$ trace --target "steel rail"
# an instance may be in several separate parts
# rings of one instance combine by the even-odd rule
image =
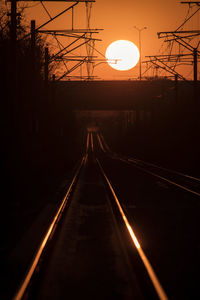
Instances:
[[[153,268],[143,250],[131,226],[126,216],[111,184],[110,181],[104,171],[98,159],[96,159],[98,165],[108,187],[116,203],[122,219],[126,227],[134,245],[143,263],[151,281],[159,299],[162,300],[168,300],[168,298],[156,274]]]
[[[89,149],[90,138],[90,134],[88,132],[86,142],[86,153],[88,153]]]
[[[100,138],[102,139],[104,146],[104,148],[106,148],[108,152],[112,153],[110,152],[112,152],[105,140],[103,135],[101,134],[103,133],[100,133]]]
[[[94,151],[94,144],[93,135],[94,134],[90,133],[91,137],[91,149],[93,153]]]
[[[200,197],[200,193],[194,191],[184,186],[164,177],[153,172],[145,169],[145,168],[140,166],[137,164],[133,162],[131,163],[125,159],[119,157],[117,158],[113,156],[114,159],[118,159],[130,165],[133,165],[133,163],[135,167],[141,170],[146,173],[158,178],[168,183],[177,187],[186,191],[195,195],[196,196]]]
[[[140,162],[168,172],[174,174],[176,174],[185,178],[200,182],[200,179],[189,175],[162,167],[154,165],[155,164],[148,163],[141,160],[127,158],[123,158],[118,155],[114,154],[110,156],[113,158],[111,159],[117,159],[122,161],[130,165],[133,165],[144,172],[160,179],[168,183],[186,191],[195,195],[196,196],[200,197],[200,193],[197,192],[193,190],[175,182],[167,178],[148,170],[147,170],[143,167],[139,165]],[[106,152],[103,144],[102,139],[99,135],[98,138],[98,139],[100,146],[104,152]]]
[[[97,134],[97,138],[100,145],[100,147],[105,154],[106,152],[106,151],[101,139],[99,134]]]
[[[46,247],[50,237],[59,221],[61,216],[68,201],[70,195],[77,181],[77,179],[79,175],[83,165],[85,164],[87,159],[87,155],[83,157],[81,162],[78,168],[66,193],[58,210],[54,217],[52,222],[49,227],[39,247],[36,252],[32,262],[29,267],[25,276],[25,277],[22,282],[16,293],[12,299],[15,300],[21,300],[25,293],[34,273],[39,262],[41,256],[45,248]]]
[[[178,175],[186,178],[189,179],[200,182],[200,178],[198,178],[191,176],[187,174],[182,173],[174,170],[170,169],[150,163],[145,161],[132,158],[128,158],[128,162],[129,161],[136,163],[141,163],[145,165],[146,165],[166,171],[170,173]]]

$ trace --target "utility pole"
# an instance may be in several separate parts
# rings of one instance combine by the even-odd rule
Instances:
[[[162,32],[158,32],[158,38],[165,38],[165,42],[170,42],[174,41],[189,51],[192,57],[190,61],[191,63],[192,61],[193,69],[193,79],[194,93],[193,91],[194,102],[197,103],[198,97],[199,99],[198,90],[198,75],[197,71],[198,65],[198,57],[200,53],[198,49],[199,43],[199,41],[197,47],[192,45],[191,40],[191,38],[195,38],[200,35],[200,31],[199,29],[195,30],[182,30],[183,26],[200,11],[200,2],[198,1],[182,1],[181,4],[186,4],[190,6],[191,4],[195,4],[197,7],[197,9],[185,19],[183,23],[174,31]],[[183,54],[180,56],[180,54],[176,56],[178,57],[185,56]],[[189,42],[188,40],[189,37]]]
[[[17,74],[16,67],[16,58],[17,60],[16,51],[17,31],[17,4],[16,0],[11,0],[11,15],[10,13],[11,18],[10,37],[11,44],[10,53],[10,58],[12,62],[12,70],[10,70],[11,75],[12,73],[12,78],[13,90],[16,97],[16,72]]]
[[[53,74],[52,79],[52,88],[51,93],[52,99],[51,103],[52,101],[52,105],[54,105],[55,101],[55,83],[56,77],[55,79],[55,74]]]
[[[16,46],[16,39],[17,23],[17,5],[16,0],[11,0],[11,41],[13,45],[15,44]]]
[[[35,39],[36,41],[35,35],[35,31],[36,27],[35,20],[31,20],[31,48],[34,49],[35,47]]]
[[[10,116],[11,120],[10,119],[11,130],[12,132],[17,130],[17,123],[18,123],[17,119],[18,101],[17,77],[17,4],[16,0],[11,0],[11,10],[10,15],[11,19],[10,30],[10,44],[9,57],[11,64],[10,63],[8,82],[9,86],[11,86],[11,89],[9,89],[10,112]]]
[[[59,13],[52,17],[47,9],[42,2],[44,8],[50,19],[44,23],[36,28],[36,32],[48,34],[52,34],[58,45],[59,49],[58,53],[53,57],[51,61],[58,59],[63,61],[63,63],[67,71],[56,80],[60,80],[64,77],[67,77],[72,72],[78,68],[84,63],[87,67],[87,77],[90,81],[94,76],[90,74],[92,74],[93,68],[93,63],[96,61],[92,51],[96,50],[94,47],[94,41],[101,41],[101,39],[93,38],[93,34],[99,33],[99,31],[104,29],[91,29],[90,24],[92,5],[96,0],[67,0],[65,1],[74,3],[63,10]],[[44,27],[70,10],[72,14],[72,28],[65,30],[40,30]],[[87,23],[85,29],[79,28],[75,28],[75,24],[74,8],[79,4],[85,2],[86,10]],[[72,68],[68,68],[66,61],[74,63],[74,58],[80,59],[77,55],[70,59],[69,55],[65,55],[81,47],[82,46],[86,46],[86,54],[81,63],[76,64]],[[12,18],[12,22],[11,30],[12,40],[15,40],[17,24],[17,20],[16,5],[18,1],[21,2],[28,1],[30,0],[8,0],[8,2],[11,2]],[[68,37],[74,40],[65,46],[59,40],[57,36],[62,36]],[[21,39],[24,39],[30,36],[32,32],[30,32]],[[73,47],[71,46],[77,42],[79,42],[79,44]],[[45,0],[48,2],[57,1],[55,0]],[[71,47],[72,48],[68,51],[65,50]],[[40,0],[34,0],[38,2]],[[11,71],[13,72],[13,67]],[[13,47],[10,48],[14,49]]]
[[[197,103],[198,103],[198,94],[197,87],[198,89],[197,84],[197,60],[198,56],[197,52],[197,48],[194,48],[193,53],[193,74],[194,90],[194,102]]]
[[[134,28],[138,31],[139,35],[139,50],[140,54],[139,63],[139,77],[140,81],[142,78],[142,70],[141,66],[142,52],[141,33],[144,29],[147,29],[147,27],[139,28],[138,29],[135,25]]]
[[[38,106],[37,95],[37,91],[35,87],[37,86],[36,79],[36,67],[35,63],[36,57],[35,49],[36,43],[36,24],[35,20],[31,20],[31,34],[30,38],[31,44],[31,68],[32,70],[31,75],[32,89],[31,91],[33,99],[34,99],[32,109],[30,113],[31,114],[32,124],[34,124],[34,133],[37,133],[39,126],[39,122],[37,118],[38,111],[39,107]]]
[[[197,48],[194,48],[193,53],[193,78],[194,82],[197,82],[197,56],[198,58],[197,52]]]
[[[31,55],[32,71],[33,77],[32,75],[33,81],[33,87],[35,84],[36,77],[35,60],[35,51],[36,39],[36,35],[35,31],[36,27],[35,20],[31,20]]]
[[[190,60],[191,63],[192,61],[193,69],[193,76],[194,96],[194,102],[196,102],[198,98],[198,94],[197,92],[198,84],[197,86],[198,80],[198,74],[197,70],[198,66],[198,62],[199,50],[187,42],[187,36],[190,35],[196,34],[200,35],[200,31],[198,30],[196,31],[179,31],[159,32],[157,37],[161,38],[165,37],[165,41],[174,41],[189,51],[190,52],[189,56],[187,53],[186,55],[182,54],[173,55],[169,55],[168,61],[174,61],[175,56],[180,57],[180,58],[185,56],[186,57],[193,56]],[[163,56],[165,60],[167,58]]]
[[[174,75],[175,83],[175,103],[177,106],[178,102],[178,75],[176,74]]]
[[[44,74],[45,86],[47,89],[48,84],[49,70],[49,51],[47,46],[45,49],[45,59]]]
[[[49,104],[49,99],[50,93],[49,86],[50,88],[49,79],[49,64],[50,62],[49,51],[48,47],[45,47],[45,55],[44,72],[44,89],[46,96],[47,103]]]

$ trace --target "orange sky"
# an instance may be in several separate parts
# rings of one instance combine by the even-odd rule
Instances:
[[[96,49],[104,54],[108,45],[114,41],[120,39],[126,39],[132,41],[138,46],[138,31],[132,27],[136,26],[139,28],[146,26],[146,30],[142,31],[142,59],[144,60],[146,55],[152,55],[161,53],[167,45],[162,46],[164,40],[158,39],[157,34],[158,31],[173,31],[182,23],[186,15],[188,9],[187,5],[180,4],[180,1],[172,0],[142,0],[138,1],[128,0],[97,0],[93,5],[91,21],[91,27],[105,29],[95,37],[102,38],[102,42],[96,42]],[[119,71],[112,69],[109,65],[105,64],[99,64],[94,70],[94,75],[96,75],[102,79],[130,79],[138,77],[139,68],[138,64],[134,69],[127,71]],[[48,18],[40,3],[37,5],[26,10],[28,18],[35,19],[38,25],[48,19]],[[75,11],[75,27],[80,28],[84,28],[85,18],[85,4],[83,3],[77,5]],[[71,16],[69,12],[46,28],[58,29],[59,28],[66,29],[70,28],[71,20]],[[63,7],[67,7],[73,3],[54,3],[44,2],[52,16],[61,11]],[[185,76],[192,76],[191,67],[185,71]],[[30,2],[30,7],[36,3]],[[82,50],[79,50],[78,54],[82,54]],[[195,23],[192,27],[199,25]],[[143,67],[143,72],[145,69],[145,64]],[[191,28],[192,29],[199,29],[197,28]],[[152,75],[147,73],[148,76]]]

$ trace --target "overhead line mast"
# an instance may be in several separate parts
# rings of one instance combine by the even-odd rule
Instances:
[[[155,67],[157,69],[159,68],[173,75],[177,86],[177,79],[179,78],[183,80],[188,82],[188,84],[193,85],[194,91],[194,101],[196,104],[199,99],[198,88],[198,65],[200,52],[199,50],[200,40],[195,39],[200,36],[200,29],[190,30],[184,30],[184,25],[193,18],[200,10],[200,1],[182,1],[181,4],[186,4],[192,7],[197,6],[197,8],[191,14],[186,17],[184,21],[176,30],[172,31],[158,32],[158,38],[165,38],[164,42],[170,43],[170,55],[156,55],[146,56],[149,60],[143,62],[147,64],[147,71],[151,66]],[[185,78],[176,70],[177,66],[184,65],[193,65],[193,84]],[[176,42],[179,46],[179,53],[172,54],[173,42]],[[184,49],[190,53],[183,53]]]
[[[188,38],[195,37],[200,35],[200,30],[187,30],[183,31],[179,30],[182,26],[186,24],[191,18],[193,16],[200,10],[200,7],[192,14],[192,15],[187,18],[181,26],[179,26],[177,30],[173,31],[162,32],[158,32],[158,38],[165,38],[165,42],[169,42],[174,41],[192,53],[190,53],[193,57],[193,61],[192,59],[193,67],[193,81],[197,83],[197,72],[198,54],[200,54],[200,53],[198,49],[199,43],[198,43],[197,47],[192,46],[192,45],[185,40]],[[185,1],[180,3],[185,4],[196,4],[200,6],[200,2],[191,2]]]
[[[86,46],[86,56],[87,58],[82,61],[86,66],[87,76],[88,80],[95,78],[92,76],[94,59],[93,55],[95,41],[102,41],[99,39],[93,38],[93,34],[97,34],[101,29],[94,29],[90,28],[90,21],[92,5],[96,0],[78,0],[80,1],[72,0],[43,0],[45,1],[40,1],[45,11],[49,18],[49,20],[37,27],[32,28],[30,33],[25,35],[22,39],[28,38],[30,36],[35,38],[36,34],[39,32],[43,34],[51,34],[57,42],[59,48],[58,52],[48,59],[48,63],[51,63],[62,51],[62,55],[68,54],[84,45]],[[71,10],[71,29],[51,30],[43,30],[42,28],[61,16],[66,12]],[[11,39],[13,44],[15,45],[17,40],[17,30],[16,32],[17,24],[16,20],[17,16],[17,2],[37,2],[40,0],[8,0],[11,4]],[[74,7],[80,3],[85,3],[86,9],[86,28],[75,28],[74,19]],[[45,6],[43,2],[61,2],[72,3],[72,5],[68,7],[55,16],[51,16],[49,12]],[[73,39],[75,39],[66,46],[63,46],[61,42],[58,39],[58,37],[67,37]],[[64,72],[64,74],[68,74],[73,71],[79,67],[78,65],[68,68],[66,63],[63,60],[63,64],[67,72]],[[63,75],[56,79],[58,80],[63,79]],[[76,45],[72,48],[69,47],[76,43]],[[85,42],[80,42],[82,38]],[[46,66],[45,68],[46,72],[48,69]],[[45,79],[47,75],[45,71]],[[72,62],[75,60],[71,60],[71,64]],[[76,55],[73,56],[76,58]],[[20,42],[20,40],[17,41]]]
[[[151,60],[148,62],[152,62],[155,64],[159,62],[158,67],[160,67],[159,63],[160,65],[161,63],[163,69],[163,65],[165,64],[165,68],[167,67],[167,70],[170,70],[170,73],[175,71],[174,67],[166,66],[167,61],[170,62],[175,61],[173,62],[182,63],[189,62],[193,64],[193,81],[197,83],[197,72],[198,56],[200,52],[198,49],[200,42],[198,42],[197,46],[192,45],[188,40],[189,39],[194,38],[200,36],[200,31],[199,29],[193,30],[180,30],[190,19],[200,11],[200,7],[198,7],[191,15],[184,20],[184,21],[176,30],[172,31],[158,32],[158,38],[164,38],[166,42],[170,42],[174,41],[187,50],[191,53],[187,54],[171,54],[167,56],[166,55],[160,56],[159,55],[149,56],[147,57]],[[200,1],[182,1],[181,4],[195,5],[200,6]],[[192,55],[192,60],[185,59],[185,55],[190,56]],[[178,77],[183,78],[179,73]]]

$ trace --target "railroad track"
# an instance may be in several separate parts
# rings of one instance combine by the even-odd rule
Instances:
[[[98,141],[101,148],[103,152],[113,159],[119,160],[125,163],[133,166],[142,171],[158,179],[163,181],[168,184],[172,185],[183,190],[192,194],[198,197],[200,197],[200,178],[197,178],[181,172],[163,167],[152,163],[148,162],[135,158],[128,157],[114,153],[110,149],[101,133],[98,133],[97,136]]]
[[[23,280],[12,300],[29,299],[44,300],[73,298],[94,299],[159,299],[164,300],[168,298],[162,286],[135,233],[110,181],[100,161],[95,154],[94,134],[90,131],[87,135],[86,152],[73,178],[65,196],[43,239]],[[98,140],[103,148],[102,139],[97,135]]]
[[[120,198],[132,224],[136,230],[137,234],[158,274],[167,292],[170,299],[183,300],[195,299],[198,298],[198,277],[200,261],[199,249],[200,245],[199,234],[200,221],[199,217],[200,201],[199,203],[200,189],[200,180],[198,178],[148,162],[125,156],[114,153],[108,146],[101,133],[96,133],[94,140],[100,146],[101,150],[99,154],[100,159],[107,173],[112,180],[112,183]],[[121,181],[116,174],[121,173]]]

